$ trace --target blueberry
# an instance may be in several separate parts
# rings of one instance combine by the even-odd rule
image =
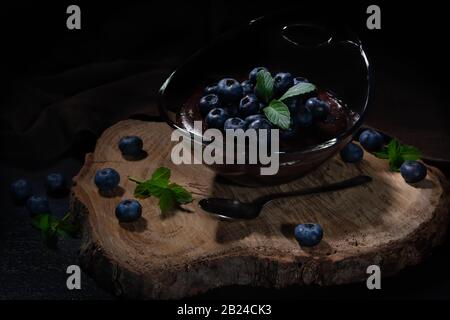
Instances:
[[[115,211],[116,218],[121,222],[133,222],[137,220],[141,217],[142,213],[142,207],[140,203],[136,200],[124,200],[119,203],[116,208]]]
[[[228,112],[224,109],[220,108],[214,108],[207,114],[206,118],[206,122],[209,128],[223,129],[225,121],[230,117]]]
[[[15,201],[19,203],[24,203],[32,194],[32,189],[31,185],[27,180],[23,179],[18,179],[12,183],[10,188],[12,196],[14,200]]]
[[[96,172],[94,180],[97,187],[102,191],[111,191],[118,187],[120,181],[120,177],[119,173],[115,170],[111,168],[103,168],[105,169],[101,169]]]
[[[380,150],[383,146],[384,144],[384,140],[382,135],[378,132],[373,130],[368,129],[366,130],[365,130],[360,134],[359,141],[364,148],[365,149],[369,151],[376,151]]]
[[[41,214],[50,213],[49,201],[46,197],[38,196],[32,196],[26,201],[26,206],[31,216],[35,216]]]
[[[209,94],[204,96],[200,99],[199,104],[200,113],[204,116],[210,111],[215,108],[216,108],[220,107],[220,103],[219,98],[216,94]]]
[[[230,118],[226,120],[224,124],[224,128],[225,130],[230,129],[232,130],[241,129],[245,130],[246,124],[246,122],[240,118],[234,117],[235,118]]]
[[[313,117],[312,113],[307,110],[303,110],[298,113],[297,114],[294,119],[295,123],[298,124],[299,127],[303,127],[303,128],[312,126],[313,121]]]
[[[215,84],[207,86],[204,90],[204,95],[212,94],[216,94],[217,92],[217,84]]]
[[[240,83],[234,79],[230,78],[226,78],[219,81],[217,91],[218,95],[226,101],[238,101],[242,98],[243,94],[243,89]]]
[[[301,246],[310,247],[314,246],[320,243],[323,237],[323,230],[320,224],[312,223],[308,223],[306,224],[300,224],[295,227],[294,233],[297,240]]]
[[[265,140],[265,143],[269,148],[271,144],[271,130],[273,127],[271,123],[266,119],[257,119],[250,123],[247,127],[247,129],[252,129],[257,130],[257,134],[259,139],[260,139],[264,142],[264,141]],[[265,138],[264,140],[259,135],[259,130],[267,130],[266,140]]]
[[[224,109],[228,115],[228,117],[239,117],[239,108],[238,104],[228,104]]]
[[[297,85],[299,83],[305,82],[309,82],[306,78],[300,77],[295,77],[293,80],[293,85]]]
[[[279,137],[284,140],[288,140],[293,138],[297,135],[298,131],[298,125],[292,124],[291,125],[288,129],[280,129],[279,132]]]
[[[250,72],[249,77],[249,81],[254,84],[256,84],[257,80],[257,75],[259,71],[263,70],[268,71],[267,68],[263,67],[256,67]]]
[[[249,81],[251,80],[246,80],[242,82],[241,85],[243,89],[243,93],[244,95],[253,94],[254,92],[254,85]]]
[[[252,122],[248,125],[247,129],[253,129],[257,130],[264,129],[272,129],[272,124],[267,120],[263,118],[264,119],[257,119]]]
[[[239,105],[239,114],[243,117],[247,117],[247,116],[259,113],[260,109],[260,105],[257,97],[253,94],[249,94],[242,98]]]
[[[310,110],[314,118],[314,119],[321,120],[325,120],[330,112],[330,108],[327,102],[322,101],[317,98],[313,97],[313,98],[308,99],[305,104],[305,107],[309,110]]]
[[[418,182],[422,180],[426,177],[427,173],[427,169],[425,165],[424,165],[420,162],[411,160],[407,160],[402,164],[400,168],[400,172],[405,181],[409,183],[413,183]]]
[[[67,181],[65,177],[65,176],[60,173],[49,173],[51,174],[47,175],[45,183],[47,190],[48,194],[61,194],[67,191]]]
[[[141,138],[137,136],[125,136],[120,139],[119,144],[119,148],[123,155],[126,156],[136,157],[140,156],[143,152],[142,147],[143,149],[143,142]]]
[[[286,92],[289,88],[293,86],[293,78],[291,74],[289,73],[279,73],[275,75],[274,80],[274,89],[275,95],[280,96]]]
[[[340,151],[340,155],[343,161],[346,162],[351,163],[355,163],[361,161],[364,153],[361,147],[354,143],[349,143]]]
[[[264,115],[262,114],[253,114],[255,115],[251,115],[245,118],[246,126],[248,127],[253,121],[262,119],[266,119]]]
[[[291,97],[284,100],[284,102],[288,107],[291,115],[293,115],[297,114],[302,107],[301,100],[296,97]]]

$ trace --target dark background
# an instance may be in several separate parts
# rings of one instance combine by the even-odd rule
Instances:
[[[366,30],[366,7],[373,2],[354,3],[330,1],[184,1],[165,0],[140,2],[131,1],[111,2],[91,1],[26,2],[2,4],[0,11],[1,58],[0,135],[0,184],[2,207],[0,214],[0,299],[67,299],[112,298],[109,294],[98,288],[88,276],[83,277],[82,290],[70,292],[65,288],[66,266],[77,263],[78,240],[63,240],[56,252],[44,248],[37,231],[31,228],[29,218],[25,210],[12,204],[7,193],[10,182],[18,177],[26,177],[34,183],[36,193],[44,193],[42,182],[48,172],[60,171],[72,178],[83,164],[84,154],[94,147],[96,138],[106,128],[119,120],[140,114],[156,120],[155,97],[158,89],[169,73],[192,54],[222,33],[239,26],[254,18],[290,8],[313,16],[329,16],[348,24],[359,34],[366,45],[374,69],[375,95],[367,123],[420,148],[429,159],[450,161],[449,108],[445,93],[448,87],[448,57],[445,7],[436,1],[419,4],[403,1],[392,3],[377,0],[382,12],[382,30]],[[223,288],[204,294],[197,298],[409,298],[450,298],[449,247],[447,242],[420,266],[408,268],[397,276],[383,281],[383,291],[370,292],[361,284],[331,288],[300,288],[295,286],[281,290],[242,288]],[[66,7],[77,3],[81,8],[82,30],[72,32],[66,28]],[[68,209],[68,199],[58,199],[51,202],[54,213],[61,215]]]

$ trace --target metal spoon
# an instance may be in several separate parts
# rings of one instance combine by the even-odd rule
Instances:
[[[361,175],[335,183],[294,191],[277,193],[261,196],[249,203],[241,202],[235,199],[215,198],[207,198],[199,201],[199,205],[201,208],[217,218],[228,220],[241,219],[253,219],[259,216],[264,206],[274,199],[296,196],[335,191],[358,186],[373,180],[370,176]]]

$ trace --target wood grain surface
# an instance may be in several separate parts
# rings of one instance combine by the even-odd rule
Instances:
[[[186,297],[217,287],[229,285],[246,285],[278,288],[293,284],[308,284],[331,285],[362,281],[367,278],[366,268],[374,263],[380,266],[383,276],[394,274],[406,266],[419,263],[434,247],[443,241],[448,226],[448,207],[443,176],[436,168],[428,167],[428,177],[416,185],[406,184],[400,175],[389,171],[387,162],[366,153],[360,164],[346,164],[336,157],[325,163],[317,170],[303,178],[286,184],[261,188],[253,188],[231,185],[219,180],[213,172],[202,165],[173,165],[170,159],[172,143],[170,139],[171,129],[164,123],[126,120],[107,129],[98,141],[95,151],[87,156],[84,166],[74,180],[70,209],[81,219],[83,226],[83,238],[80,253],[81,264],[98,282],[118,295],[130,298],[148,298],[169,299]],[[271,202],[257,219],[249,221],[220,221],[210,217],[197,206],[198,199],[209,196],[233,197],[243,201],[250,201],[258,196],[274,192],[294,190],[342,180],[360,174],[368,174],[375,180],[367,185],[331,193],[282,199]],[[145,179],[159,166],[168,166],[172,171],[172,180],[184,186],[194,194],[194,203],[162,215],[157,205],[158,200],[152,197],[140,201],[143,207],[142,219],[130,224],[119,224],[113,211],[120,200],[132,198],[135,184],[127,179],[128,175]],[[317,247],[301,248],[292,235],[296,224],[315,221],[324,227],[324,239]],[[121,174],[120,190],[113,197],[101,197],[93,181],[96,170],[110,166]],[[137,135],[143,138],[147,158],[136,161],[125,160],[117,147],[119,139],[126,135]]]

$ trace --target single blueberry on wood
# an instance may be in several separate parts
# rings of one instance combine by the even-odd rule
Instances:
[[[34,216],[42,214],[50,213],[50,209],[49,202],[47,198],[42,196],[32,196],[26,201],[26,206],[31,216]]]
[[[137,220],[141,217],[142,213],[142,207],[140,203],[136,200],[124,200],[119,203],[116,208],[115,211],[116,218],[121,222],[133,222]]]
[[[382,135],[378,132],[374,130],[368,129],[362,132],[359,137],[359,141],[364,148],[365,149],[369,151],[378,151],[383,147],[384,143],[384,139]]]
[[[106,192],[111,191],[118,187],[120,181],[120,177],[119,173],[115,170],[111,168],[104,168],[99,170],[98,170],[95,175],[94,181],[99,190]]]
[[[12,183],[10,187],[11,193],[12,196],[15,202],[20,203],[24,203],[32,194],[32,189],[31,185],[27,180],[23,179],[18,179]]]
[[[294,231],[295,237],[300,245],[300,246],[311,247],[316,245],[320,243],[323,237],[323,230],[320,224],[314,223],[308,223],[304,224],[300,224],[296,226]]]
[[[142,155],[143,142],[141,138],[137,136],[125,136],[120,139],[119,144],[119,148],[123,155],[135,157],[140,157],[138,156]]]
[[[340,152],[341,159],[345,162],[351,163],[355,163],[361,161],[364,153],[361,147],[354,143],[348,143]]]
[[[408,160],[402,164],[400,168],[400,172],[405,181],[409,183],[414,183],[418,182],[422,180],[426,177],[427,173],[427,169],[425,165],[418,161]]]

